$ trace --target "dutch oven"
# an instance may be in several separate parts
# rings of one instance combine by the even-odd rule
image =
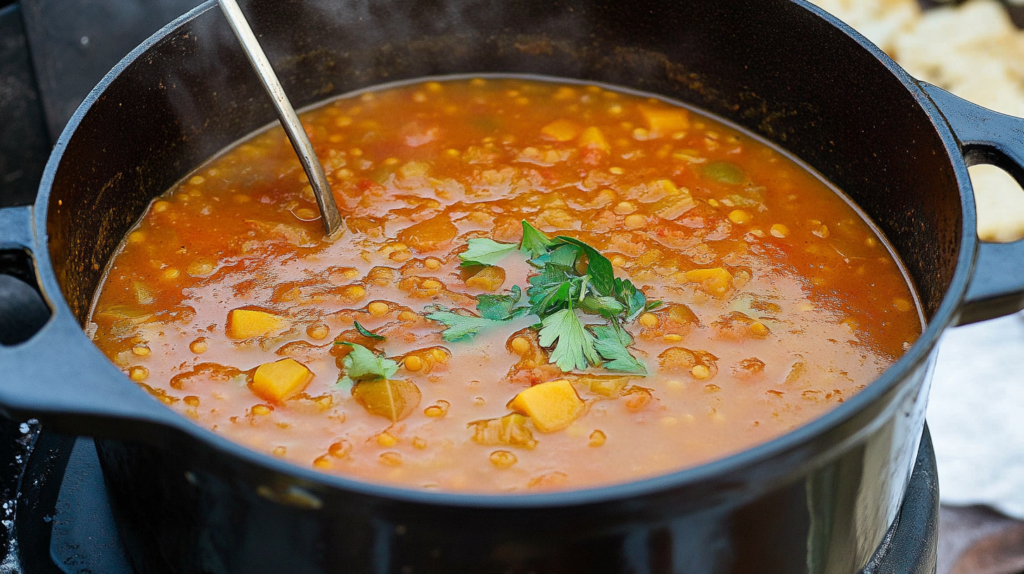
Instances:
[[[0,248],[30,251],[52,318],[30,341],[0,348],[0,403],[11,417],[37,416],[49,429],[95,436],[114,513],[131,560],[140,573],[511,572],[853,573],[864,569],[898,515],[921,435],[936,344],[947,327],[1017,311],[1024,301],[1024,244],[979,243],[967,164],[994,163],[1024,181],[1024,121],[985,110],[909,76],[881,51],[842,23],[804,2],[780,0],[502,0],[253,0],[246,11],[294,103],[301,107],[366,86],[416,77],[474,73],[542,74],[626,86],[690,103],[740,125],[794,153],[840,187],[877,224],[902,259],[919,294],[928,327],[908,352],[867,388],[828,414],[771,442],[705,465],[631,483],[584,490],[508,496],[414,491],[319,473],[234,444],[180,416],[137,387],[93,346],[81,328],[110,254],[150,201],[218,151],[274,120],[274,112],[215,2],[207,2],[164,28],[115,67],[80,106],[53,150],[34,207],[0,210]]]

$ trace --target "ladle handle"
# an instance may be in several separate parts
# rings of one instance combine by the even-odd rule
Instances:
[[[957,139],[962,153],[968,165],[991,164],[1005,171],[1024,187],[1024,119],[1006,115],[981,107],[930,84],[922,82],[921,86],[942,113]],[[1009,243],[979,242],[973,272],[961,309],[959,324],[968,324],[1010,314],[1024,309],[1024,239]],[[964,230],[974,234],[977,230]]]
[[[343,222],[322,166],[304,129],[278,78],[236,0],[219,0],[220,7],[272,101],[285,131],[307,175],[317,201],[327,235],[333,238],[343,230]]]

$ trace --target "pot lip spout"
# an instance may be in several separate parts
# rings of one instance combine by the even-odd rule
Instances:
[[[210,453],[240,459],[244,463],[284,477],[306,488],[323,492],[335,489],[377,498],[451,507],[524,508],[581,506],[693,489],[714,492],[745,492],[768,489],[782,479],[831,455],[837,449],[862,439],[866,430],[895,396],[909,391],[909,384],[927,364],[944,330],[956,321],[967,288],[978,246],[975,205],[967,168],[958,141],[936,105],[918,83],[883,52],[838,19],[803,0],[796,0],[796,5],[811,12],[858,43],[899,80],[930,119],[943,144],[959,188],[964,229],[969,231],[961,234],[957,264],[949,287],[934,315],[909,350],[864,389],[834,409],[796,429],[752,448],[694,467],[639,480],[584,489],[523,494],[491,494],[421,491],[333,475],[302,467],[247,448],[175,414],[178,420],[164,423],[170,432],[186,436]],[[84,100],[61,134],[46,165],[33,213],[37,266],[41,289],[48,293],[56,314],[74,323],[71,310],[63,295],[49,255],[47,227],[50,193],[65,152],[80,123],[111,83],[152,47],[200,16],[218,14],[216,0],[209,0],[165,26],[121,60]],[[90,346],[93,353],[101,354],[80,330],[71,344]],[[125,388],[133,383],[122,377]]]

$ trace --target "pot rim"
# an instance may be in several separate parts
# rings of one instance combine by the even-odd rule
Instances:
[[[427,491],[367,481],[315,471],[246,447],[176,414],[177,430],[225,455],[239,458],[252,465],[293,478],[305,487],[337,489],[380,498],[437,506],[496,508],[524,508],[576,506],[645,496],[723,478],[800,449],[815,438],[837,428],[895,389],[928,359],[944,331],[956,319],[972,273],[979,241],[976,234],[976,207],[965,160],[951,128],[939,110],[915,79],[870,41],[834,16],[804,0],[790,0],[846,35],[867,51],[896,78],[930,119],[950,160],[960,195],[963,228],[955,270],[943,300],[917,340],[905,354],[857,394],[827,413],[785,434],[742,451],[700,465],[637,480],[594,487],[541,493],[501,494]],[[33,231],[36,248],[44,247],[45,254],[35,253],[39,281],[46,293],[61,293],[59,297],[47,297],[55,307],[53,315],[73,316],[57,280],[50,257],[47,228],[50,193],[65,150],[82,120],[116,78],[150,49],[183,25],[217,7],[217,0],[208,0],[166,25],[134,49],[106,74],[77,109],[62,132],[47,162],[33,209]],[[76,336],[95,353],[102,355],[80,328]],[[830,445],[829,452],[863,434],[869,429],[861,429],[840,443]],[[125,389],[138,387],[126,377],[121,376]]]

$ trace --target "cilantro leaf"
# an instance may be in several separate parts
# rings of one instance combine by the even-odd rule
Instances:
[[[555,301],[551,301],[554,292],[571,279],[564,269],[549,265],[543,268],[539,274],[529,277],[528,282],[530,286],[527,291],[533,313],[541,317]]]
[[[555,240],[565,243],[573,245],[581,249],[583,253],[587,256],[588,264],[587,273],[591,278],[591,282],[599,294],[607,296],[612,295],[614,291],[614,269],[610,261],[603,255],[595,249],[587,244],[577,239],[564,236],[558,236]]]
[[[598,340],[615,340],[625,347],[630,345],[634,342],[632,336],[620,326],[614,323],[611,325],[591,325],[590,329]]]
[[[597,314],[609,319],[622,313],[627,308],[613,297],[607,296],[599,296],[595,297],[588,294],[580,303],[579,307],[583,310],[589,313]]]
[[[358,344],[345,342],[341,343],[350,346],[353,350],[342,360],[346,373],[346,377],[353,381],[372,380],[382,378],[387,379],[395,375],[399,367],[397,362],[375,355],[370,349]],[[344,382],[344,378],[340,382]]]
[[[604,361],[603,367],[608,370],[646,375],[647,371],[643,363],[631,355],[627,347],[634,341],[629,334],[617,324],[610,325],[601,325],[590,327],[596,337],[595,349]]]
[[[641,362],[631,355],[628,349],[621,345],[619,341],[610,339],[597,340],[594,347],[604,360],[603,367],[608,370],[622,372],[647,375],[647,371],[645,367]]]
[[[494,265],[504,257],[516,249],[516,244],[501,243],[485,238],[474,238],[468,240],[469,249],[458,256],[463,260],[461,266],[483,265],[488,266]]]
[[[477,309],[483,318],[498,321],[502,321],[521,316],[530,310],[526,307],[515,308],[522,296],[522,290],[518,285],[514,285],[511,289],[509,295],[478,295]]]
[[[541,346],[551,349],[549,361],[564,371],[582,370],[592,365],[603,364],[606,369],[624,372],[646,374],[645,365],[631,354],[628,348],[634,340],[621,326],[621,322],[635,320],[642,312],[658,307],[660,302],[647,300],[645,294],[629,281],[615,277],[613,266],[607,257],[581,240],[565,236],[552,239],[523,219],[523,240],[518,244],[519,251],[530,258],[528,262],[538,269],[538,273],[528,278],[528,305],[521,304],[523,294],[520,286],[515,286],[506,294],[477,296],[478,316],[466,311],[453,311],[437,306],[427,318],[444,324],[443,339],[450,342],[464,341],[474,337],[482,329],[529,314],[537,315],[541,322],[530,327],[539,330]],[[494,265],[517,246],[474,237],[469,242],[469,249],[460,255],[464,265]],[[599,315],[609,322],[604,325],[585,325],[575,311],[576,307],[586,313]],[[580,271],[580,260],[586,261],[586,268]]]
[[[444,324],[448,328],[441,334],[444,340],[450,342],[456,342],[468,340],[478,334],[480,330],[502,322],[469,314],[462,314],[449,311],[441,307],[436,307],[438,310],[426,316],[426,318]]]
[[[358,333],[373,340],[380,341],[386,340],[386,337],[376,334],[368,330],[361,325],[360,325],[358,321],[354,321],[354,326]]]
[[[566,269],[575,272],[576,264],[582,253],[578,247],[571,245],[561,245],[549,252],[549,258],[546,263],[564,268]]]
[[[541,346],[546,347],[555,346],[550,355],[549,362],[557,365],[562,371],[567,372],[577,369],[581,370],[586,369],[589,365],[598,363],[600,359],[594,347],[594,336],[585,329],[583,323],[571,308],[565,308],[543,319],[542,328],[539,333],[539,342]]]
[[[552,313],[568,307],[572,297],[572,281],[567,281],[550,285],[534,287],[527,291],[532,293],[530,300],[532,304],[531,312],[539,317],[543,318]]]
[[[542,232],[530,224],[526,220],[522,220],[523,233],[523,237],[519,248],[522,253],[528,254],[531,259],[544,255],[554,243]]]
[[[616,299],[627,307],[626,312],[626,322],[633,321],[643,312],[660,306],[660,302],[654,302],[648,303],[646,297],[643,292],[635,287],[631,281],[615,278],[614,281],[614,295]]]

